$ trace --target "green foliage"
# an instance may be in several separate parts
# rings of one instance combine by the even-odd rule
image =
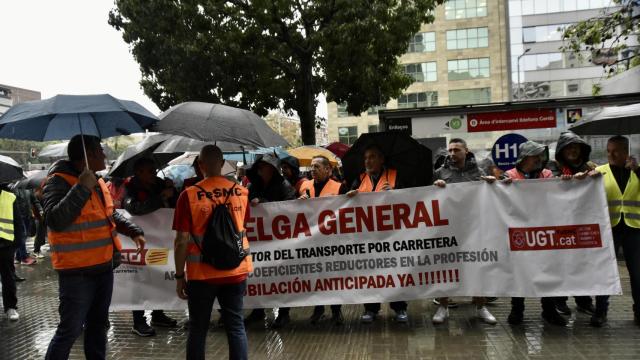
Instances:
[[[316,95],[326,92],[328,101],[346,102],[350,113],[360,113],[371,106],[384,104],[412,83],[399,66],[398,57],[404,53],[412,36],[419,30],[421,24],[433,21],[432,10],[445,0],[320,0],[314,1],[292,0],[154,0],[115,0],[116,8],[109,13],[109,23],[123,34],[124,41],[129,44],[142,73],[141,85],[146,93],[162,110],[184,101],[205,101],[250,109],[263,116],[270,109],[295,110],[301,118],[302,136],[304,144],[314,144]]]
[[[607,9],[599,16],[575,23],[564,30],[563,37],[566,44],[560,48],[564,52],[572,52],[583,58],[581,51],[586,49],[590,54],[589,61],[602,66],[606,76],[611,76],[639,64],[640,54],[639,48],[629,49],[627,40],[631,37],[636,37],[640,30],[639,24],[640,16],[640,0],[613,0],[618,9],[612,11]]]

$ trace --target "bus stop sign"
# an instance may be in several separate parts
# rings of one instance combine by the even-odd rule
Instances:
[[[494,162],[497,167],[504,171],[507,171],[515,166],[518,154],[518,146],[528,140],[524,136],[514,133],[501,136],[495,143],[492,148],[491,154]]]

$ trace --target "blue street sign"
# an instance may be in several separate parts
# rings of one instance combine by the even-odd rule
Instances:
[[[497,167],[504,171],[507,171],[515,166],[518,154],[518,146],[528,140],[524,136],[514,133],[501,136],[494,144],[491,152],[492,158]]]

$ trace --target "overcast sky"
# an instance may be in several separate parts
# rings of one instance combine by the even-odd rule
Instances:
[[[108,93],[116,97],[136,101],[155,114],[159,114],[159,109],[143,92],[139,85],[140,71],[120,33],[107,23],[109,10],[113,8],[113,0],[0,0],[0,23],[3,28],[0,45],[0,83],[42,92],[43,99],[59,94],[89,94]],[[326,117],[326,106],[323,102],[318,109],[319,115]]]

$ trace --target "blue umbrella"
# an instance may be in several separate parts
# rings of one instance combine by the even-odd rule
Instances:
[[[0,138],[41,141],[60,140],[69,139],[78,134],[91,135],[101,138],[106,138],[119,135],[125,135],[137,132],[142,132],[156,122],[158,118],[136,102],[117,99],[107,94],[100,95],[58,95],[48,99],[21,103],[12,107],[0,117]]]

